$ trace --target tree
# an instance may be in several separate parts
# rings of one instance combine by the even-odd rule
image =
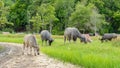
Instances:
[[[1,0],[3,1],[5,6],[12,6],[12,4],[13,4],[17,1],[15,0]]]
[[[114,26],[115,32],[120,32],[120,11],[116,11],[118,12],[115,12],[113,16],[114,22],[115,23],[112,23],[113,28]]]
[[[0,27],[3,28],[6,22],[6,20],[3,15],[3,12],[4,4],[1,0],[0,2],[0,14],[1,12],[0,17]]]
[[[109,28],[109,32],[118,32],[119,27],[120,26],[115,24],[119,24],[118,20],[117,22],[115,17],[114,14],[115,16],[116,12],[117,14],[120,9],[120,3],[119,5],[120,1],[120,0],[88,0],[87,4],[88,2],[88,4],[91,3],[95,4],[95,5],[98,9],[100,14],[104,14],[106,21],[109,23],[108,30]]]
[[[50,29],[50,33],[51,31],[55,34],[63,34],[65,28],[69,26],[73,26],[79,28],[80,30],[84,30],[87,32],[93,32],[100,31],[101,33],[108,32],[120,32],[119,17],[120,11],[120,0],[1,0],[0,2],[2,2],[0,5],[4,4],[2,8],[0,8],[0,24],[2,23],[0,30],[3,30],[3,28],[14,28],[15,31],[29,31],[33,30],[36,32],[43,29]],[[39,23],[41,25],[35,25]],[[107,25],[104,23],[108,22]],[[101,26],[105,28],[104,29],[102,28],[101,27]],[[39,30],[38,28],[39,26]],[[38,27],[35,27],[36,26]],[[38,30],[35,30],[36,29]]]
[[[38,14],[38,12],[35,17],[34,15],[30,21],[31,23],[32,21],[32,23],[33,29],[32,27],[33,32],[35,32],[39,33],[39,32],[41,25],[41,18]]]
[[[27,16],[28,12],[27,14],[28,7],[30,3],[30,0],[19,0],[11,7],[8,19],[10,21],[8,22],[13,22],[15,26],[14,25],[14,30],[17,31],[24,31],[26,28],[27,23],[28,25],[28,17]]]
[[[0,1],[0,30],[3,30],[6,26],[10,26],[8,27],[6,28],[9,28],[11,26],[13,26],[13,24],[8,22],[7,18],[6,17],[8,13],[8,8],[4,6],[4,2],[2,1]]]
[[[94,33],[98,33],[96,32],[102,30],[100,29],[104,30],[103,25],[104,25],[108,22],[105,21],[105,17],[102,15],[98,13],[98,11],[96,7],[95,6],[92,10],[91,14],[90,15],[90,26],[91,24],[90,28]]]
[[[103,23],[106,23],[104,19],[104,16],[100,15],[96,9],[95,11],[96,7],[92,4],[90,4],[86,6],[85,5],[78,2],[76,5],[75,10],[71,15],[70,19],[71,23],[69,23],[70,26],[74,26],[78,28],[78,29],[83,31],[90,32],[94,31],[95,32],[99,30]]]
[[[89,22],[90,15],[90,11],[89,7],[87,7],[79,3],[77,3],[75,7],[75,11],[71,14],[70,19],[70,21],[69,26],[73,26],[79,29],[80,31],[82,29],[83,30],[85,26],[85,24]]]
[[[49,5],[47,7],[47,12],[48,12],[45,17],[46,21],[47,23],[48,21],[49,27],[50,30],[49,30],[51,34],[52,30],[53,23],[54,21],[58,21],[58,20],[55,15],[55,8],[53,6]]]
[[[59,20],[55,17],[55,9],[52,5],[48,4],[42,4],[39,8],[38,6],[38,11],[37,11],[41,18],[42,28],[42,29],[46,29],[47,27],[47,25],[49,25],[50,31],[51,33],[52,27],[52,22],[57,21],[55,20]]]
[[[57,29],[61,30],[62,32],[67,26],[68,28],[69,17],[73,11],[74,9],[75,0],[56,0],[54,4],[56,13],[56,17],[59,19],[59,22],[57,23],[59,27],[60,28],[57,28],[57,25],[55,29]]]

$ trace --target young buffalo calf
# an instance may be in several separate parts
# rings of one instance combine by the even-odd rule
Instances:
[[[30,54],[32,51],[32,47],[34,50],[34,55],[36,55],[36,52],[38,56],[39,54],[39,46],[37,44],[36,39],[34,35],[28,34],[30,35],[26,35],[24,38],[24,40],[23,45],[24,43],[23,48],[24,51],[23,52],[23,55],[26,48],[28,53],[28,49],[30,49]]]
[[[82,34],[82,36],[86,38],[86,44],[88,42],[92,42],[92,41],[89,34]],[[82,40],[81,42],[83,42]]]

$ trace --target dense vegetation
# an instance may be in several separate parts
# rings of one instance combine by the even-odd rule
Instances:
[[[69,62],[86,68],[120,68],[120,59],[119,61],[120,57],[120,45],[119,47],[120,43],[120,37],[117,38],[117,40],[112,40],[112,42],[107,42],[101,43],[100,40],[97,39],[100,37],[92,37],[93,41],[92,43],[84,44],[85,43],[80,43],[80,42],[78,39],[76,43],[73,42],[69,43],[67,42],[64,46],[63,37],[61,36],[53,36],[55,40],[52,45],[53,46],[46,46],[44,43],[44,46],[40,46],[40,50],[41,51],[51,57],[53,57],[65,62]],[[24,35],[13,34],[9,35],[1,35],[0,33],[0,38],[3,38],[1,39],[0,40],[0,42],[7,42],[22,43],[23,41],[23,37]],[[40,45],[41,43],[40,37],[39,35],[35,35],[37,36],[37,40],[39,44]]]
[[[98,33],[113,32],[120,33],[120,0],[0,0],[0,31],[3,30],[1,31],[19,32],[24,31],[37,33],[44,29],[50,30],[49,31],[53,34],[63,34],[64,29],[69,26],[76,27],[83,33],[84,31],[85,33],[92,32],[100,32]]]

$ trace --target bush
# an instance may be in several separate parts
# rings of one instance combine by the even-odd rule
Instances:
[[[14,33],[14,30],[10,28],[5,28],[3,29],[2,30],[2,31],[7,32]]]
[[[64,35],[64,31],[52,30],[52,34],[55,35]]]

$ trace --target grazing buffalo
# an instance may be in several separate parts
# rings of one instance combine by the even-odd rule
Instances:
[[[50,31],[45,30],[41,31],[41,33],[42,45],[43,45],[44,40],[47,44],[47,41],[51,47],[51,43],[54,41],[53,38],[52,38],[50,33],[48,32]]]
[[[36,52],[38,56],[39,54],[39,46],[37,45],[36,38],[34,35],[28,34],[30,35],[26,35],[24,38],[24,43],[23,41],[24,46],[23,44],[23,49],[25,52],[26,48],[28,53],[28,49],[30,48],[30,53],[32,53],[32,47],[34,50],[34,55],[36,55]],[[22,53],[24,54],[24,52]]]
[[[107,42],[107,40],[111,41],[113,39],[117,38],[117,34],[113,33],[108,33],[110,34],[104,34],[100,40],[101,40],[102,43],[105,39]]]
[[[64,44],[66,42],[66,38],[70,43],[71,40],[76,41],[78,37],[82,42],[87,43],[86,38],[83,36],[81,34],[78,29],[73,27],[74,28],[69,27],[65,29],[64,36]]]
[[[89,34],[83,34],[81,35],[85,37],[87,42],[92,42],[92,41]],[[81,42],[82,42],[82,41],[81,40]]]

